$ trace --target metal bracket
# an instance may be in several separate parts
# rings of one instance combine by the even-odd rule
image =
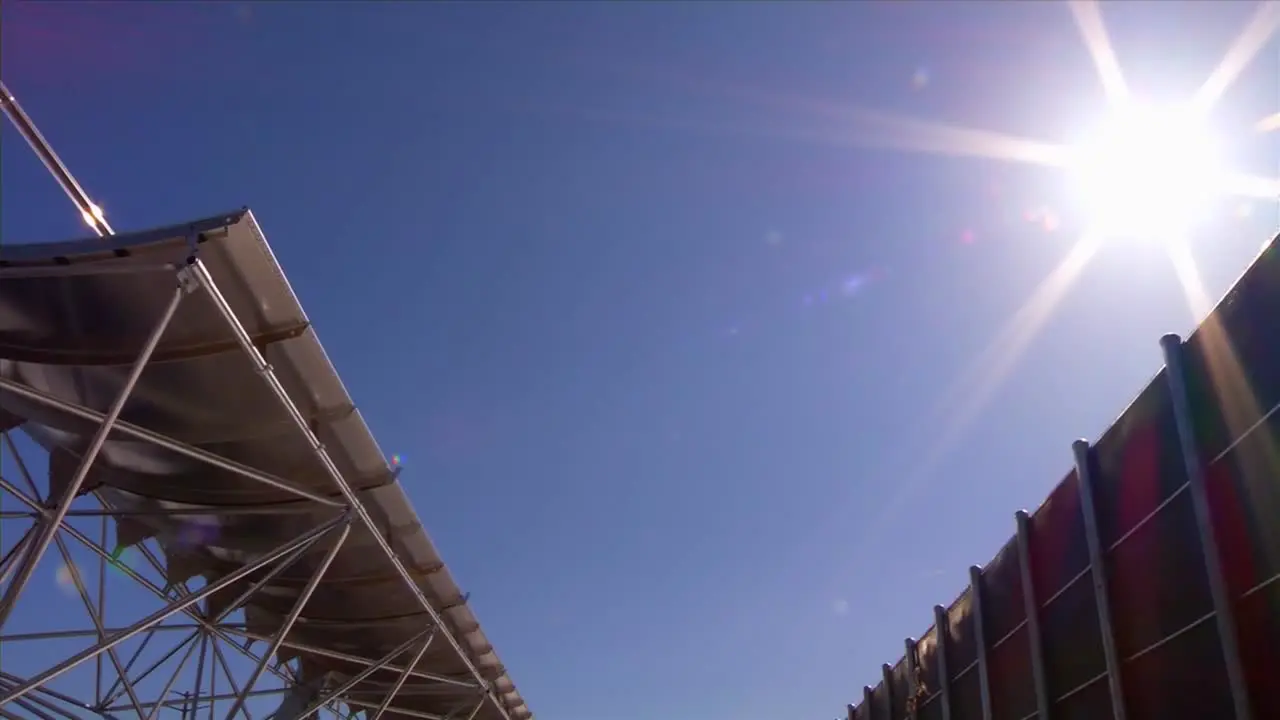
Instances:
[[[187,264],[178,268],[176,275],[179,286],[185,295],[189,295],[199,290],[201,286],[199,281],[194,272],[194,257],[188,259]]]

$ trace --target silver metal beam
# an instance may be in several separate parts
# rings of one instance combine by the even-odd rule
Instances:
[[[260,375],[292,418],[299,431],[308,441],[315,455],[321,462],[343,496],[401,578],[405,585],[431,619],[432,623],[441,628],[443,636],[480,687],[485,689],[491,702],[505,720],[511,720],[508,710],[471,659],[470,654],[453,635],[444,619],[434,607],[383,534],[361,500],[349,485],[321,442],[251,338],[218,288],[215,281],[201,261],[197,260],[192,266],[196,278],[209,294],[237,341]]]
[[[907,637],[904,641],[905,654],[904,661],[906,672],[907,690],[906,707],[908,720],[915,720],[918,714],[917,709],[920,692],[920,688],[917,683],[919,670],[916,662],[918,645],[915,639]]]

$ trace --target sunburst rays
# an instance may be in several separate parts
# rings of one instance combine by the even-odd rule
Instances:
[[[923,488],[937,461],[959,441],[1071,289],[1099,248],[1101,238],[1090,236],[1082,237],[1044,279],[964,373],[956,378],[935,408],[934,416],[942,422],[942,430],[882,509],[872,527],[884,527],[891,516]],[[1070,162],[1072,148],[1028,138],[1020,138],[984,130],[862,112],[858,117],[861,129],[866,128],[868,137],[895,149],[943,155],[984,157],[988,159],[1060,167]],[[1280,28],[1280,3],[1263,2],[1259,6],[1191,100],[1194,109],[1207,114]],[[1069,9],[1110,103],[1115,107],[1129,101],[1130,93],[1097,0],[1070,0]],[[1165,246],[1196,322],[1209,315],[1211,304],[1186,238],[1175,238]],[[1217,192],[1243,198],[1273,200],[1280,198],[1280,179],[1230,173]],[[1217,363],[1215,384],[1239,389],[1240,379],[1230,370],[1232,363]],[[1280,131],[1280,113],[1258,120],[1254,128],[1260,132]]]

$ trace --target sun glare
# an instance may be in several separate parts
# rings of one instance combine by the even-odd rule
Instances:
[[[1204,218],[1222,184],[1223,174],[1218,145],[1199,114],[1184,109],[1129,106],[1115,110],[1102,127],[1076,148],[1070,165],[1076,191],[1091,232],[1103,237],[1162,241],[1184,239],[1187,232]]]

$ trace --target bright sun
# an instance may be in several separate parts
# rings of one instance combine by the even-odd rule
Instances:
[[[1179,108],[1159,108],[1130,105],[1114,111],[1107,123],[1074,150],[1071,161],[1072,178],[1091,232],[1109,238],[1169,241],[1182,240],[1194,225],[1203,219],[1222,184],[1223,172],[1218,145],[1198,114]]]

